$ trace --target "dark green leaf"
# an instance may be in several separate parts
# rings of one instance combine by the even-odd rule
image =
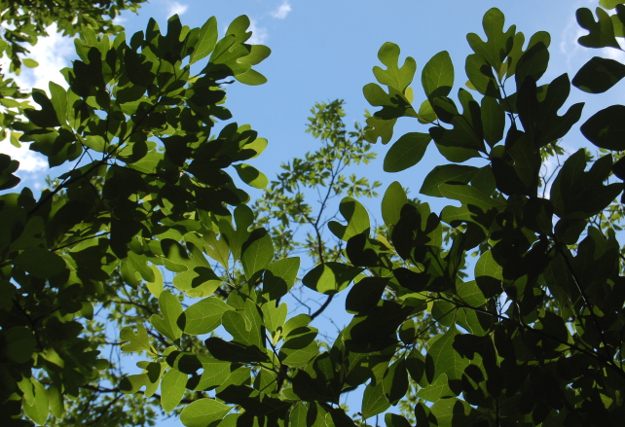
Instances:
[[[432,137],[428,134],[414,132],[410,132],[403,135],[393,144],[387,153],[384,160],[384,170],[387,172],[397,172],[402,171],[417,164],[422,158]]]
[[[625,106],[621,105],[612,105],[596,113],[582,125],[581,130],[585,137],[598,147],[616,151],[621,151],[625,150]]]
[[[46,249],[38,247],[34,247],[25,250],[16,258],[14,262],[16,266],[37,277],[42,278],[50,278],[61,274],[65,269],[66,265],[64,260],[58,255]]]
[[[581,90],[591,93],[601,93],[606,91],[612,87],[622,79],[625,75],[625,66],[619,62],[608,58],[594,57],[581,67],[573,79],[572,83]]]

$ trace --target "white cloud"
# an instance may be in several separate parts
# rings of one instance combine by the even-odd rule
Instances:
[[[167,16],[168,18],[174,15],[179,15],[179,16],[183,14],[187,11],[189,5],[185,5],[180,3],[176,1],[175,1],[169,5],[168,8]]]
[[[271,16],[272,16],[277,19],[285,19],[292,9],[289,0],[284,0],[283,2],[278,8],[271,12]]]
[[[24,179],[24,173],[33,174],[41,173],[48,170],[48,164],[44,156],[28,149],[28,144],[22,144],[21,148],[14,147],[6,138],[4,141],[0,141],[0,152],[9,155],[14,160],[16,160],[20,162],[19,168],[15,174]]]
[[[250,25],[248,31],[252,31],[252,37],[245,43],[254,44],[261,44],[265,43],[268,38],[268,33],[266,28],[262,27],[258,27],[255,20],[250,19]]]
[[[30,52],[28,57],[38,62],[40,66],[30,69],[22,66],[22,73],[18,76],[12,76],[21,89],[28,90],[35,88],[47,90],[49,82],[52,81],[62,86],[67,87],[65,80],[59,70],[68,66],[72,57],[75,53],[73,42],[71,38],[61,36],[56,30],[56,23],[47,28],[49,36],[40,38],[35,46],[29,47]],[[7,57],[3,57],[2,65],[4,70],[8,62]]]
[[[56,24],[47,28],[48,37],[40,37],[36,45],[29,47],[30,52],[27,57],[39,62],[38,67],[31,69],[23,67],[20,75],[11,76],[23,91],[30,92],[34,87],[48,91],[49,83],[51,80],[64,87],[68,86],[59,70],[70,65],[70,60],[75,54],[72,39],[62,36],[56,32]],[[28,149],[29,144],[22,144],[21,148],[14,147],[8,139],[0,140],[0,152],[9,155],[12,159],[20,161],[20,165],[16,174],[24,179],[26,174],[33,175],[48,171],[47,161],[43,155]],[[3,69],[8,69],[8,59],[4,55],[0,60]]]

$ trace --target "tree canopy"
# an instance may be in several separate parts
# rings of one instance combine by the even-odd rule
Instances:
[[[607,57],[595,56],[571,79],[565,73],[546,83],[551,35],[541,31],[526,38],[496,7],[484,13],[482,36],[472,32],[466,37],[472,52],[466,59],[460,86],[450,54],[444,50],[427,60],[415,82],[418,62],[410,56],[400,60],[400,46],[389,42],[380,48],[372,82],[362,92],[375,111],[351,131],[346,130],[342,100],[314,105],[307,129],[322,146],[285,164],[273,181],[248,162],[262,154],[268,142],[248,125],[237,125],[225,105],[228,84],[259,85],[266,80],[254,67],[270,55],[269,47],[249,44],[249,18],[235,18],[221,38],[213,16],[201,28],[189,28],[173,15],[164,31],[151,19],[145,31],[129,36],[99,14],[113,18],[120,10],[136,8],[142,1],[114,2],[29,2],[2,4],[3,20],[28,37],[14,38],[6,31],[3,48],[18,71],[25,42],[33,44],[52,20],[67,34],[77,34],[75,62],[62,71],[67,84],[25,94],[3,73],[2,125],[12,144],[26,143],[47,158],[50,166],[69,165],[40,195],[19,184],[17,161],[0,153],[0,418],[4,425],[151,425],[161,412],[175,414],[185,426],[374,426],[383,422],[388,426],[557,426],[620,425],[624,418],[625,250],[620,242],[625,168],[625,106],[609,105],[580,124],[583,104],[567,104],[571,89],[593,94],[608,91],[625,76],[625,65]],[[418,166],[428,146],[435,146],[442,160],[427,173],[418,193],[450,203],[438,212],[406,191],[406,185],[395,181],[383,191],[379,224],[358,199],[375,196],[379,183],[348,173],[348,166],[373,159],[372,144],[392,142],[384,158],[384,171],[395,172]],[[576,18],[585,32],[578,42],[588,48],[621,48],[617,40],[625,35],[625,2],[602,0],[597,10],[579,9]],[[345,292],[349,323],[332,337],[311,324],[339,292]],[[326,298],[320,309],[289,311],[285,298],[301,286]],[[594,148],[566,154],[559,141],[578,126]],[[360,407],[341,405],[341,395],[364,388]],[[134,353],[140,373],[129,373],[116,355]],[[412,120],[414,130],[394,138],[394,126],[398,120]],[[230,174],[249,187],[267,190],[262,198],[253,201]],[[334,216],[330,200],[344,194]],[[310,202],[308,189],[318,190],[319,203]],[[424,99],[415,99],[415,85],[423,89]],[[66,14],[70,3],[83,15]]]

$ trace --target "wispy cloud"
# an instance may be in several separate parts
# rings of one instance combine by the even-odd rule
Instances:
[[[183,14],[187,11],[188,7],[188,5],[182,4],[176,1],[175,1],[168,5],[167,18],[168,16],[168,18],[174,15],[179,15],[179,16]]]
[[[252,31],[252,35],[250,39],[245,43],[256,44],[261,44],[265,43],[268,38],[268,33],[266,28],[257,26],[256,20],[250,19],[249,31]]]
[[[289,0],[284,0],[278,7],[278,8],[271,12],[270,11],[271,16],[272,16],[277,19],[285,19],[287,16],[292,10]]]

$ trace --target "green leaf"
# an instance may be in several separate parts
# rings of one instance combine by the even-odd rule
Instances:
[[[178,318],[182,312],[182,308],[179,299],[173,295],[168,291],[163,291],[159,297],[159,305],[161,310],[162,316],[154,314],[150,317],[150,321],[152,324],[159,332],[172,340],[176,340],[182,336],[182,330],[177,325]]]
[[[436,166],[430,171],[424,180],[421,188],[419,191],[423,194],[436,197],[444,197],[439,188],[439,184],[468,184],[475,176],[479,170],[478,168],[471,166],[448,164],[449,165]]]
[[[476,283],[484,297],[489,298],[502,292],[501,283],[503,279],[503,268],[495,259],[491,250],[488,250],[482,254],[475,265],[474,274],[476,279]],[[475,289],[469,288],[467,293],[470,298],[476,295],[476,299],[481,298],[478,294],[475,294]]]
[[[31,58],[26,58],[22,59],[22,64],[27,67],[30,68],[35,68],[39,66],[39,63],[35,60]]]
[[[577,21],[581,27],[588,30],[589,34],[582,36],[578,39],[579,43],[583,46],[595,48],[609,47],[620,48],[619,44],[615,38],[614,33],[613,25],[609,15],[606,11],[600,8],[596,8],[597,20],[596,22],[590,9],[584,8],[579,8],[576,13]]]
[[[180,420],[183,425],[187,427],[206,427],[210,424],[215,421],[221,420],[231,409],[230,407],[214,400],[209,398],[202,398],[191,403],[183,409],[180,415]]]
[[[273,259],[274,255],[274,250],[271,238],[265,229],[260,228],[253,231],[242,247],[242,253],[241,262],[243,266],[246,278],[249,280],[258,272],[268,267]]]
[[[25,250],[15,258],[14,264],[34,276],[41,278],[52,278],[62,273],[66,267],[65,261],[60,256],[53,252],[40,247],[33,247]]]
[[[625,3],[622,1],[624,0],[600,0],[599,2],[600,6],[606,9],[614,9],[617,5]]]
[[[177,319],[177,325],[185,334],[192,335],[202,335],[211,332],[220,325],[223,314],[227,311],[234,309],[221,300],[215,297],[208,297],[188,307]]]
[[[269,294],[270,299],[274,300],[286,295],[295,283],[300,264],[300,257],[292,257],[279,260],[269,265],[265,272],[263,280],[263,291]]]
[[[399,182],[395,181],[389,185],[383,197],[381,209],[382,211],[382,216],[385,223],[389,227],[396,224],[399,220],[401,216],[401,210],[404,205],[408,203],[408,198],[402,186]]]
[[[50,410],[53,416],[58,418],[63,416],[65,409],[63,400],[63,396],[57,387],[53,386],[50,386],[47,391],[48,391],[49,402]]]
[[[289,416],[289,421],[290,425],[295,426],[308,426],[307,419],[308,408],[304,402],[298,401],[290,407]]]
[[[188,379],[188,375],[175,369],[171,369],[162,377],[161,390],[161,404],[165,412],[171,412],[180,402],[185,392]]]
[[[426,96],[430,99],[438,97],[448,96],[453,86],[454,80],[454,70],[450,55],[447,51],[442,51],[432,57],[425,66],[422,72],[422,83]]]
[[[189,64],[192,64],[208,56],[214,50],[218,37],[217,21],[214,16],[208,19],[201,28],[198,40],[194,47],[194,49],[190,56]]]
[[[434,382],[425,387],[420,389],[417,394],[417,397],[431,402],[437,402],[439,399],[456,396],[451,390],[449,386],[449,380],[446,374],[441,374]]]
[[[233,165],[242,181],[254,188],[260,189],[264,189],[268,184],[268,178],[261,172],[252,166],[244,163]]]
[[[481,110],[481,118],[484,135],[484,138],[491,147],[492,147],[503,139],[503,134],[505,126],[505,108],[494,98],[486,96],[482,99]]]
[[[323,294],[330,295],[337,293],[345,289],[351,282],[362,270],[362,269],[335,262],[329,262],[317,266],[307,273],[302,280],[302,283],[309,288]]]
[[[458,296],[463,300],[469,305],[475,307],[481,306],[486,303],[487,299],[485,298],[483,293],[475,280],[456,285]],[[498,265],[495,267],[501,269],[501,266]]]
[[[137,333],[135,334],[132,327],[129,326],[123,327],[120,333],[120,338],[122,342],[130,342],[121,346],[122,351],[131,352],[150,351],[151,349],[149,342],[149,338],[146,330],[142,323],[139,323],[136,325]]]
[[[387,427],[409,427],[411,426],[408,420],[403,416],[395,414],[390,413],[386,413],[385,416],[385,422]]]
[[[469,364],[469,360],[461,356],[454,347],[454,341],[458,333],[455,327],[452,327],[443,335],[436,336],[428,342],[428,350],[427,357],[431,359],[435,370],[434,375],[435,379],[444,374],[451,380],[459,380],[461,379],[465,369]]]
[[[399,62],[400,47],[393,43],[387,42],[382,45],[378,52],[378,59],[388,68],[385,70],[377,66],[373,67],[373,72],[376,78],[380,83],[394,88],[398,91],[403,92],[411,83],[415,74],[417,65],[415,60],[411,57],[407,57],[401,67],[398,66]]]
[[[385,119],[373,116],[366,119],[365,140],[371,143],[377,143],[378,138],[381,138],[382,144],[387,144],[392,138],[394,126],[397,120],[396,118],[390,119]]]
[[[478,207],[485,210],[502,205],[504,202],[498,202],[474,187],[469,185],[461,185],[439,184],[438,189],[443,196],[452,199],[458,200],[464,204]]]
[[[344,197],[339,206],[339,210],[347,222],[347,225],[342,225],[335,221],[331,221],[328,225],[333,234],[334,234],[342,240],[347,241],[354,236],[366,232],[370,229],[370,225],[369,216],[364,206],[356,200],[350,197]]]
[[[281,304],[276,306],[275,303],[268,303],[262,305],[261,309],[262,309],[264,324],[268,331],[273,333],[283,326],[284,322],[285,322],[288,310],[286,303]]]
[[[469,417],[471,413],[471,407],[465,401],[454,398],[450,398],[448,399],[441,399],[434,404],[431,408],[431,413],[435,416],[439,427],[452,427],[458,425],[475,425]]]
[[[164,288],[164,283],[163,276],[159,268],[155,265],[151,263],[150,267],[154,276],[154,280],[146,282],[146,285],[151,294],[158,299]]]
[[[405,397],[409,387],[406,363],[404,359],[400,358],[389,367],[384,375],[383,384],[385,394],[391,404],[395,404]]]
[[[32,379],[35,397],[31,405],[25,400],[23,400],[23,405],[24,413],[36,423],[44,426],[49,414],[49,399],[47,391],[44,385],[42,385],[39,381]]]
[[[363,396],[362,407],[361,412],[364,420],[368,418],[381,413],[390,407],[390,404],[385,394],[383,383],[379,382],[378,384],[371,383],[366,386]]]
[[[504,14],[498,8],[491,8],[485,14],[482,21],[482,25],[487,38],[486,42],[482,41],[478,35],[470,32],[467,36],[467,40],[475,53],[483,58],[489,66],[494,68],[498,74],[501,69],[505,58],[512,48],[512,41],[515,31],[515,27],[511,26],[506,32],[503,31],[505,20]]]
[[[384,160],[384,171],[389,172],[397,172],[402,171],[415,165],[421,160],[432,138],[429,134],[415,132],[411,132],[403,135],[393,144],[387,153]]]
[[[285,349],[284,347],[280,350],[287,355],[282,362],[285,365],[290,367],[304,369],[309,363],[319,352],[319,348],[316,342],[313,341],[303,348],[293,349]]]
[[[263,75],[255,70],[251,69],[246,72],[235,75],[235,79],[241,83],[248,85],[259,85],[263,84],[267,82],[267,78]]]

